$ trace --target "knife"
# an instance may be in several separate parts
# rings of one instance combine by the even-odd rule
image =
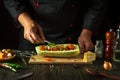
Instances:
[[[44,40],[45,43],[51,44],[53,42],[47,41],[49,40]]]
[[[45,40],[43,41],[49,45],[54,45],[56,44],[47,40]]]

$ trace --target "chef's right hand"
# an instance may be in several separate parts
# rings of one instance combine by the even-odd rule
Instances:
[[[29,15],[25,12],[23,13],[21,13],[18,18],[18,20],[24,28],[24,38],[29,41],[33,44],[43,43],[44,41],[43,40],[45,39],[41,26],[35,21],[31,19]]]
[[[24,38],[28,40],[32,43],[35,44],[39,43],[43,43],[44,41],[43,42],[44,38],[44,36],[41,26],[36,22],[35,21],[31,22],[28,26],[27,24],[27,27],[24,27]]]

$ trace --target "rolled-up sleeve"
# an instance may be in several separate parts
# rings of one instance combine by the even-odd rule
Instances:
[[[26,11],[25,7],[23,6],[22,5],[19,1],[20,0],[3,0],[4,2],[5,7],[9,12],[14,20],[17,21],[17,19],[20,13],[24,12],[25,11]]]
[[[102,22],[104,18],[105,12],[107,8],[107,0],[90,0],[91,1],[89,6],[88,4],[88,10],[84,17],[84,20],[83,23],[84,21],[83,28],[86,28],[92,31],[93,32],[97,32],[99,29]]]

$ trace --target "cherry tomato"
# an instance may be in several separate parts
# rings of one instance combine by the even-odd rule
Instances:
[[[74,50],[75,49],[74,45],[70,44],[68,44],[68,49],[70,50]]]
[[[52,47],[53,52],[54,51],[57,51],[59,49],[57,48],[59,47],[56,46]]]
[[[45,50],[45,46],[40,46],[40,50]]]

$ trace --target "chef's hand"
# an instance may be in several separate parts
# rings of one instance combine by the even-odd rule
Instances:
[[[91,39],[92,33],[91,31],[87,29],[83,29],[78,39],[78,41],[81,53],[83,53],[87,51],[95,49],[94,48],[94,44],[93,44]]]
[[[34,44],[43,43],[44,41],[43,42],[44,38],[44,35],[41,27],[37,22],[33,21],[34,22],[30,22],[28,25],[28,27],[24,27],[24,38],[28,40],[32,43]]]
[[[41,43],[45,42],[43,41],[45,38],[41,27],[36,21],[32,20],[30,16],[25,12],[24,12],[20,14],[18,18],[18,20],[24,28],[24,38],[28,40],[32,43],[35,44]]]

